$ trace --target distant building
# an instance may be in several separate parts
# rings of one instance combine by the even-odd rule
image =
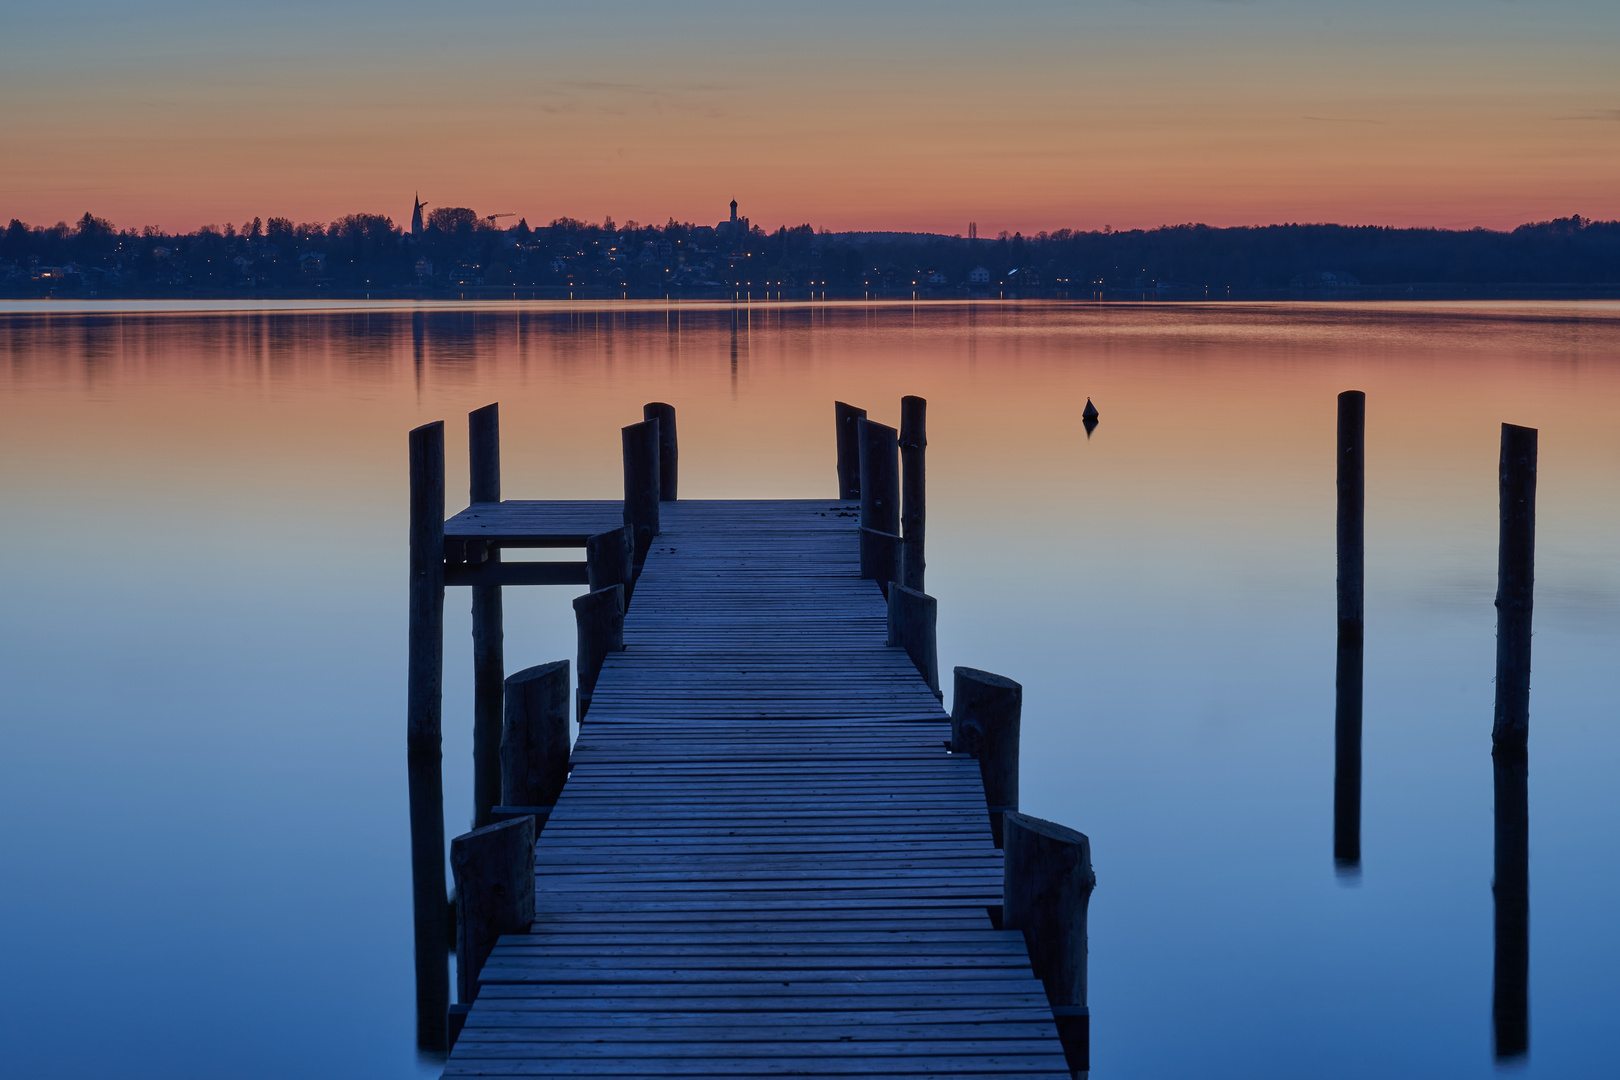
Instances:
[[[417,259],[414,265],[415,274],[419,282],[431,279],[433,275],[433,263],[425,257]]]
[[[299,268],[302,274],[315,277],[324,276],[326,269],[326,257],[324,253],[317,253],[310,252],[299,255]]]
[[[730,203],[730,220],[718,223],[715,229],[718,238],[734,249],[740,246],[749,233],[751,227],[748,217],[738,217],[738,202],[734,198]]]
[[[990,272],[984,266],[980,265],[973,268],[968,275],[968,281],[972,284],[988,284],[990,280]]]
[[[423,211],[426,205],[421,203],[418,192],[414,198],[413,212],[411,220],[411,234],[414,239],[420,239],[424,228]]]
[[[943,272],[936,270],[930,270],[927,274],[926,279],[929,284],[947,284],[947,278]]]

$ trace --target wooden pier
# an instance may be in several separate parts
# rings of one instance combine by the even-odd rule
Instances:
[[[535,815],[533,924],[507,927],[455,1006],[446,1076],[1068,1077],[1085,1068],[1089,1020],[1084,1005],[1084,905],[1092,881],[1085,837],[997,806],[1025,856],[1016,874],[994,842],[980,761],[962,749],[964,722],[980,747],[976,718],[947,715],[908,643],[900,587],[862,577],[861,503],[832,500],[661,501],[641,548],[619,649],[593,653],[582,635],[581,658],[600,672],[579,671],[584,716],[563,789],[547,807],[489,808],[492,821]],[[642,466],[633,466],[627,433],[627,501],[476,503],[443,524],[444,581],[450,584],[586,583],[600,568],[564,563],[502,563],[491,554],[510,546],[576,547],[629,525]],[[921,595],[921,512],[912,569]],[[1003,912],[1023,911],[1021,929],[1000,929]],[[458,845],[509,827],[511,819],[458,839]],[[508,698],[507,724],[524,723]]]

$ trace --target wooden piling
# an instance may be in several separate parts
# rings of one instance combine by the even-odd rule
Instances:
[[[925,569],[924,546],[926,509],[925,488],[926,400],[915,396],[905,396],[901,402],[901,424],[898,441],[901,458],[902,490],[901,518],[903,539],[900,582],[908,588],[920,592],[925,591]]]
[[[878,582],[885,596],[889,594],[889,584],[900,579],[900,565],[902,557],[902,538],[892,533],[862,527],[859,536],[860,577],[865,580],[874,580]]]
[[[592,593],[618,584],[624,585],[627,608],[632,595],[634,574],[634,532],[631,526],[625,526],[588,537],[585,545],[588,588]]]
[[[572,600],[576,616],[578,644],[577,674],[578,684],[577,718],[582,722],[585,717],[596,682],[607,653],[624,649],[623,635],[624,617],[624,589],[621,584],[588,593]]]
[[[935,695],[940,696],[936,637],[937,603],[935,598],[892,582],[888,594],[887,645],[903,648]]]
[[[659,533],[660,471],[660,421],[653,419],[622,428],[624,487],[623,521],[632,527],[635,540],[635,563],[638,568],[643,563],[653,537]]]
[[[501,934],[528,933],[535,918],[535,842],[534,819],[519,817],[475,830],[455,838],[451,843],[450,862],[457,894],[456,947],[458,962],[457,994],[459,1002],[470,1003],[476,999],[480,971]]]
[[[659,465],[660,487],[659,497],[661,501],[677,501],[678,449],[675,408],[667,403],[655,402],[644,405],[644,420],[659,420]]]
[[[859,436],[859,464],[861,511],[860,523],[862,527],[898,535],[900,531],[900,501],[898,451],[898,434],[894,428],[862,418],[857,420]]]
[[[1087,908],[1095,883],[1088,838],[1082,832],[1013,811],[1005,815],[1003,928],[1023,931],[1035,975],[1043,981],[1070,1068],[1077,1072],[1089,1069],[1089,1013],[1087,1009]]]
[[[866,417],[866,411],[842,402],[835,402],[836,444],[838,484],[838,499],[852,501],[860,498],[860,459],[858,422]]]
[[[501,781],[500,806],[549,806],[554,804],[567,778],[570,752],[569,721],[570,662],[561,660],[523,670],[506,679],[504,724],[500,746]]]
[[[1523,747],[1508,745],[1493,750],[1495,829],[1493,894],[1494,906],[1493,1025],[1494,1054],[1499,1061],[1523,1057],[1528,1051],[1528,968],[1529,962],[1527,757]]]
[[[1004,847],[1004,814],[1017,811],[1019,798],[1019,757],[1022,686],[1014,680],[981,670],[958,666],[954,670],[953,700],[951,714],[952,752],[967,753],[978,760],[995,847]]]
[[[474,826],[488,825],[490,808],[500,801],[501,769],[499,750],[501,740],[504,663],[502,590],[500,585],[476,585],[471,587],[474,664]],[[500,499],[500,461],[498,415],[498,404],[491,404],[469,413],[470,503],[498,503]],[[490,547],[485,562],[498,563],[502,557],[499,547]]]
[[[1365,393],[1347,390],[1338,396],[1337,455],[1337,628],[1334,802],[1334,861],[1341,874],[1354,872],[1360,865],[1360,813],[1361,807],[1364,605],[1365,459],[1364,453]]]
[[[444,579],[444,450],[442,421],[412,429],[409,436],[409,482],[410,490],[407,712],[407,750],[418,1043],[425,1050],[442,1049],[446,1042],[446,1016],[449,995],[446,936],[448,901],[445,884],[441,731]]]
[[[1499,538],[1497,655],[1493,744],[1523,749],[1527,745],[1534,571],[1535,508],[1538,430],[1503,423],[1499,464]]]

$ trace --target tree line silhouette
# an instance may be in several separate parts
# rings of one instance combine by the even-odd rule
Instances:
[[[709,295],[721,292],[824,292],[843,295],[1014,291],[1024,294],[1262,295],[1304,290],[1351,295],[1433,285],[1533,291],[1540,286],[1620,286],[1620,221],[1596,222],[1577,215],[1501,231],[1297,224],[1226,228],[1189,224],[1142,230],[1070,230],[978,238],[922,233],[834,233],[805,224],[769,232],[746,224],[584,222],[564,217],[532,229],[524,219],[507,228],[465,207],[439,207],[431,211],[419,236],[382,214],[352,214],[328,223],[296,223],[280,216],[182,233],[125,229],[87,212],[73,225],[30,226],[13,218],[0,234],[0,293],[13,296],[451,295],[523,290],[539,295]]]

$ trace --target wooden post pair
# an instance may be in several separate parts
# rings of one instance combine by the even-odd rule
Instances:
[[[868,420],[864,410],[835,401],[840,498],[861,500],[860,528],[861,577],[877,581],[887,596],[890,582],[896,581],[916,592],[924,592],[926,503],[925,498],[926,400],[909,395],[902,399],[902,425],[900,430]]]

